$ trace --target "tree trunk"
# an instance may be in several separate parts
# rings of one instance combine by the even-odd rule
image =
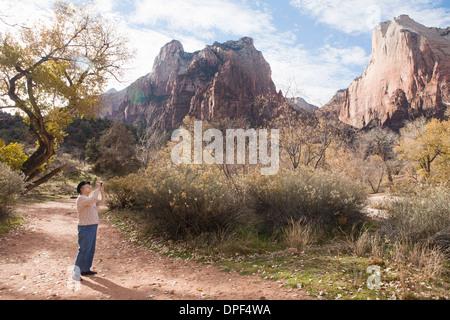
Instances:
[[[26,185],[26,189],[25,193],[26,193],[32,190],[38,186],[48,181],[55,176],[61,172],[66,170],[67,168],[67,164],[65,164],[55,169],[41,178],[33,182],[27,186]]]
[[[30,182],[38,176],[43,165],[44,165],[56,154],[54,146],[54,137],[46,131],[46,130],[42,116],[38,113],[39,117],[35,117],[34,126],[32,122],[29,127],[35,134],[38,140],[39,146],[37,150],[22,164],[22,170],[26,178],[26,181],[30,183],[26,188],[25,193],[48,181],[53,177],[62,171],[66,170],[67,166],[66,164],[56,169],[35,181]]]
[[[389,164],[385,161],[385,163],[388,179],[390,183],[393,183],[392,170]]]
[[[22,165],[23,169],[22,170],[26,177],[27,177],[27,181],[31,181],[34,178],[39,174],[39,170],[55,153],[52,143],[51,145],[41,141],[38,148]]]

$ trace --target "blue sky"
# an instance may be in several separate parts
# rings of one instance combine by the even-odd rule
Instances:
[[[311,103],[321,106],[327,102],[338,89],[347,88],[353,79],[361,75],[370,59],[371,49],[372,31],[378,22],[389,20],[402,14],[407,14],[416,21],[430,27],[450,27],[450,1],[446,0],[286,0],[277,1],[266,0],[93,0],[97,12],[114,21],[118,29],[129,36],[131,46],[136,49],[136,57],[130,65],[122,83],[111,83],[111,87],[121,89],[141,76],[151,72],[154,59],[163,45],[173,39],[180,40],[186,51],[191,52],[201,49],[215,41],[222,42],[248,36],[254,38],[256,48],[261,51],[271,66],[273,79],[278,89],[293,95],[301,95]],[[11,21],[30,21],[36,18],[46,18],[51,16],[51,0],[32,1],[0,0],[0,10]]]

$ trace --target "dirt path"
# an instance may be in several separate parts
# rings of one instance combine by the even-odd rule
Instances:
[[[82,283],[71,280],[71,272],[77,251],[77,216],[74,199],[68,199],[22,206],[17,208],[27,221],[21,227],[0,238],[0,300],[11,299],[65,299],[69,300],[92,299],[155,300],[190,299],[194,300],[207,299],[227,300],[240,299],[259,299],[264,296],[267,300],[286,299],[305,299],[303,292],[298,289],[287,289],[279,282],[263,280],[256,276],[243,276],[236,273],[226,273],[211,265],[199,264],[181,259],[166,257],[145,248],[139,247],[128,241],[122,232],[109,222],[101,221],[98,232],[97,247],[93,269],[99,273],[95,276],[84,277]]]

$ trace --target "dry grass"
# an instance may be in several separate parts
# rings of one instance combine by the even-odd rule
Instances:
[[[282,229],[282,232],[285,243],[288,248],[296,248],[300,250],[304,249],[311,245],[315,243],[320,236],[320,230],[314,223],[310,222],[306,222],[306,218],[302,218],[297,221],[291,219],[288,225]]]
[[[393,261],[407,266],[411,266],[417,268],[421,271],[423,277],[427,278],[431,278],[444,274],[446,259],[444,254],[437,248],[430,247],[428,244],[417,243],[413,243],[410,241],[400,241],[393,244],[391,253]]]
[[[372,236],[369,232],[368,229],[363,226],[362,228],[357,225],[359,224],[353,224],[349,231],[346,232],[340,229],[343,235],[344,235],[344,239],[340,241],[340,243],[344,249],[348,250],[356,256],[360,257],[367,253],[371,249],[372,245]]]

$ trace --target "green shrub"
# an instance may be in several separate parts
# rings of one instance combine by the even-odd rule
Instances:
[[[296,170],[284,170],[273,176],[250,176],[243,179],[246,194],[261,222],[264,229],[270,232],[286,226],[295,221],[303,219],[307,222],[316,222],[326,226],[336,225],[339,217],[345,217],[348,223],[363,217],[360,211],[365,202],[367,195],[362,187],[348,178],[338,174],[305,168],[300,168]]]
[[[137,174],[129,174],[131,175],[120,177],[116,177],[110,180],[108,180],[105,186],[108,195],[107,199],[108,205],[112,208],[117,208],[122,209],[129,208],[142,209],[145,197],[149,190],[148,187],[148,180],[142,178],[145,178]]]
[[[22,193],[25,189],[24,175],[19,172],[11,170],[7,166],[0,162],[0,219],[5,217],[11,210],[17,199]]]
[[[132,174],[122,178],[116,178],[109,181],[106,186],[109,194],[109,202],[112,207],[122,208],[127,207],[140,211],[149,229],[171,239],[187,238],[210,232],[218,232],[229,229],[238,222],[239,218],[245,210],[242,205],[232,185],[225,177],[220,170],[214,167],[203,167],[180,166],[176,167],[168,166],[163,168],[159,167],[153,167],[140,174]]]

